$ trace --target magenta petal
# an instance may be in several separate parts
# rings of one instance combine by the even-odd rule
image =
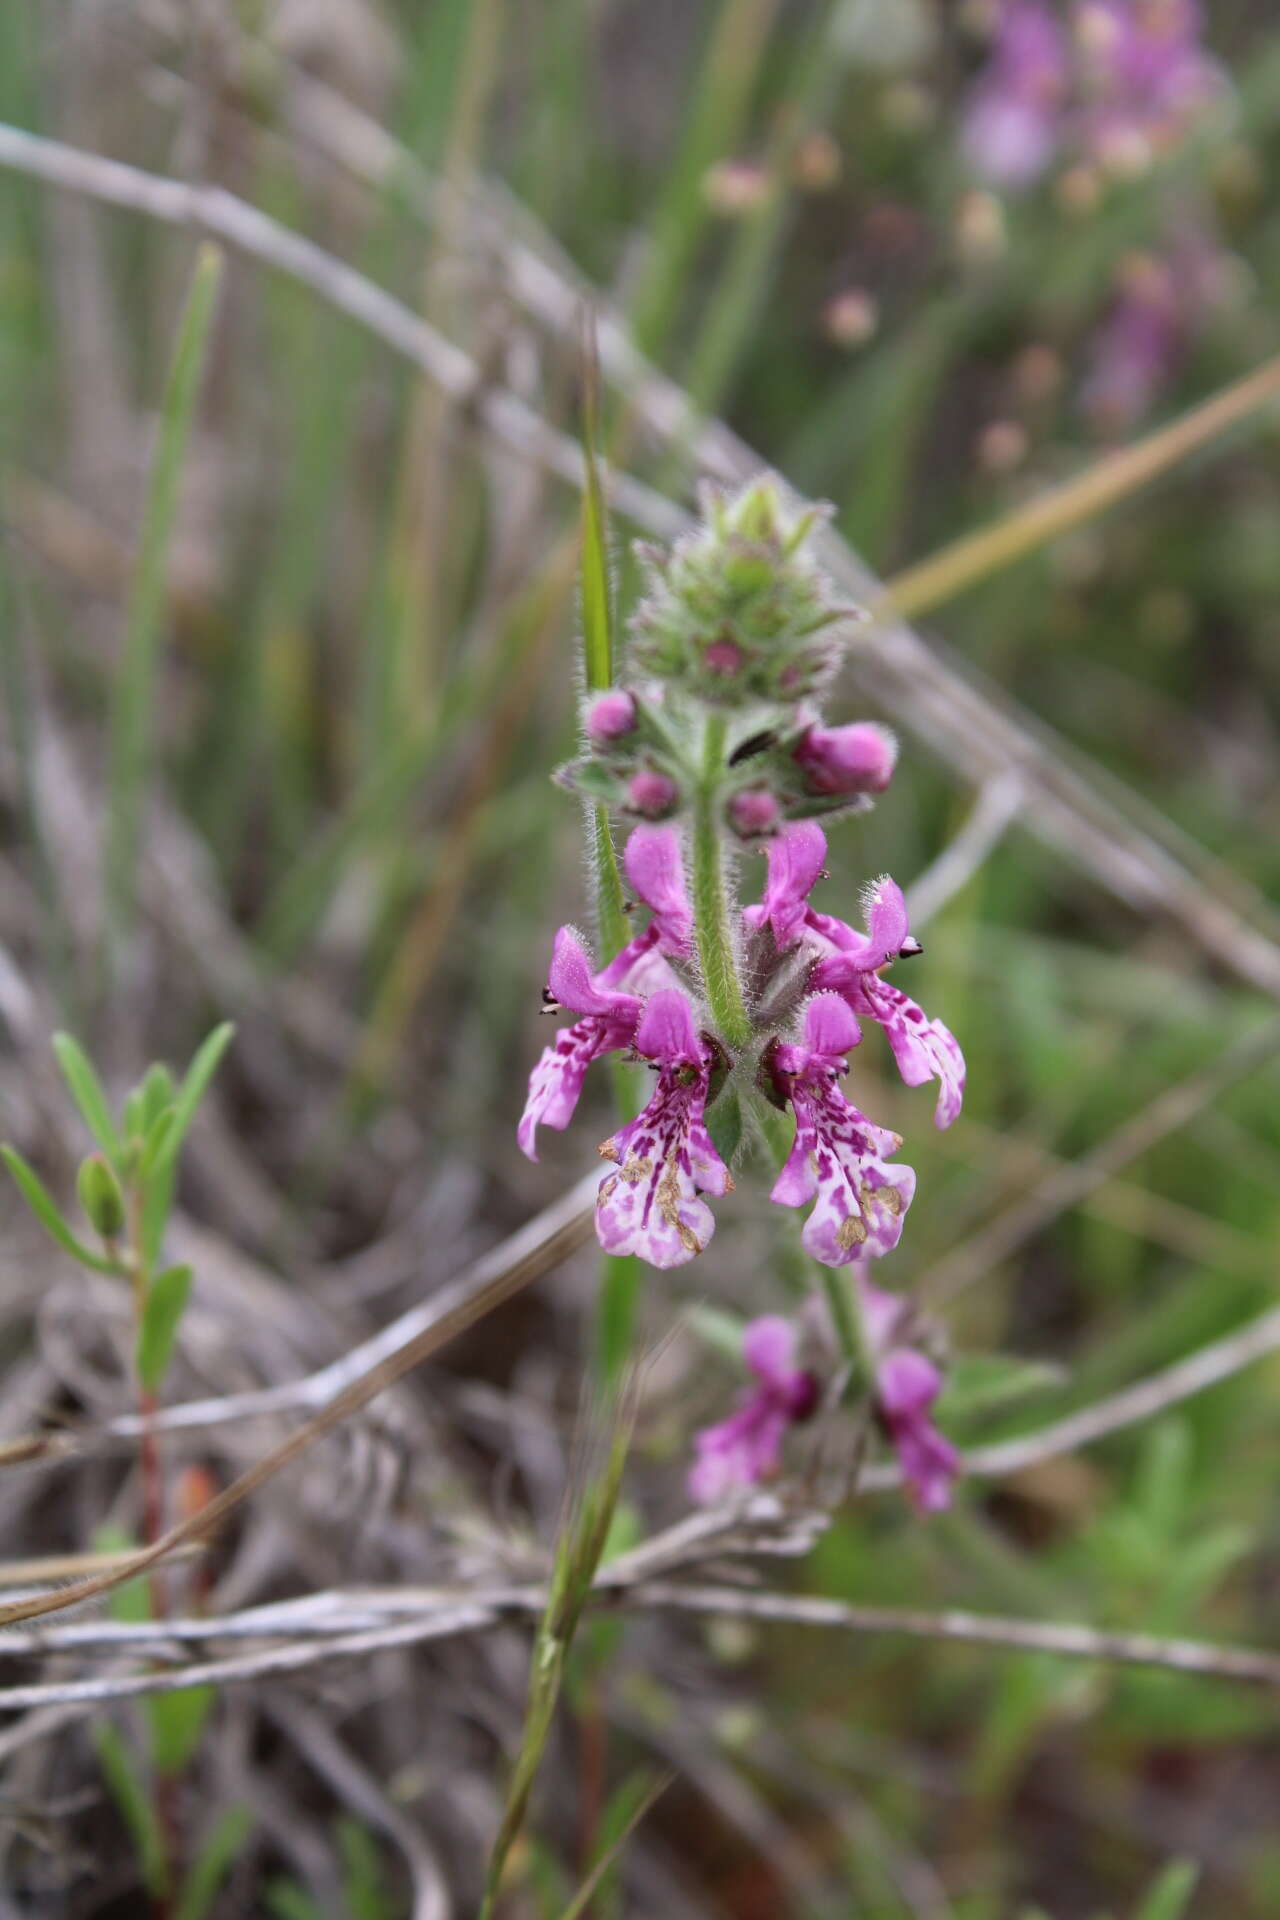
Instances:
[[[745,919],[754,927],[770,924],[779,952],[794,945],[804,927],[806,901],[821,873],[826,854],[826,837],[815,821],[799,821],[791,824],[767,844],[768,874],[763,903],[745,910]]]
[[[926,1357],[910,1347],[892,1350],[879,1365],[877,1380],[877,1404],[917,1504],[926,1511],[937,1511],[949,1505],[952,1483],[961,1470],[961,1458],[957,1450],[934,1425],[928,1414],[940,1391],[941,1380],[937,1370]]]
[[[628,1026],[590,1015],[574,1025],[559,1031],[553,1044],[545,1048],[531,1074],[525,1107],[517,1129],[517,1143],[528,1158],[537,1161],[536,1131],[540,1123],[561,1131],[567,1127],[575,1111],[588,1068],[599,1055],[628,1046],[630,1038]]]
[[[615,1015],[638,1012],[639,1004],[634,997],[602,988],[593,972],[591,959],[572,927],[564,926],[556,933],[548,979],[549,990],[561,1005],[578,1014]]]
[[[703,1049],[694,1023],[692,1007],[684,992],[669,989],[654,993],[646,1004],[636,1031],[635,1046],[638,1052],[665,1065],[684,1065],[701,1067]]]
[[[857,1019],[845,1001],[834,993],[818,993],[806,1005],[805,1042],[810,1054],[833,1060],[840,1059],[861,1040],[861,1032]]]
[[[700,1505],[711,1505],[735,1491],[755,1484],[775,1473],[780,1463],[782,1442],[789,1421],[785,1410],[767,1388],[761,1388],[733,1416],[697,1434],[695,1442],[698,1457],[689,1475],[689,1494]]]
[[[624,868],[628,882],[639,898],[653,913],[663,941],[674,951],[687,948],[692,930],[693,916],[685,879],[681,841],[678,831],[671,827],[640,825],[631,832],[624,853]]]
[[[883,875],[868,889],[865,901],[869,943],[877,957],[872,963],[876,968],[898,958],[909,935],[909,923],[905,899],[899,886],[889,876]]]
[[[915,1087],[934,1077],[939,1083],[934,1122],[940,1128],[950,1127],[961,1111],[966,1078],[965,1057],[951,1032],[939,1021],[930,1019],[916,1003],[889,982],[867,975],[862,984],[868,1013],[882,1025],[905,1084]]]
[[[789,1093],[796,1120],[794,1147],[770,1195],[775,1203],[793,1207],[816,1201],[803,1230],[802,1244],[812,1256],[827,1265],[839,1267],[892,1251],[900,1239],[905,1215],[916,1190],[914,1170],[887,1159],[901,1144],[898,1136],[877,1127],[848,1103],[828,1080],[795,1079]]]
[[[601,1153],[615,1164],[598,1189],[596,1223],[601,1245],[612,1255],[636,1254],[662,1270],[684,1264],[702,1251],[714,1235],[715,1219],[699,1192],[725,1193],[731,1180],[708,1135],[703,1117],[707,1086],[705,1067],[692,1075],[686,1065],[664,1064],[654,1094],[642,1114],[602,1145]]]
[[[789,1394],[795,1369],[796,1332],[791,1323],[779,1315],[764,1315],[748,1323],[743,1333],[742,1350],[745,1363],[761,1382],[784,1396]]]

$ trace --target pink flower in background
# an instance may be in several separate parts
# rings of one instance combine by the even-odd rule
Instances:
[[[1017,189],[1032,185],[1057,159],[1081,159],[1114,172],[1136,171],[1183,140],[1202,111],[1228,91],[1223,71],[1202,49],[1203,17],[1194,0],[1079,0],[1061,13],[1043,0],[1004,0],[988,60],[973,89],[964,124],[963,145],[975,170],[994,185]]]
[[[848,1067],[844,1055],[859,1039],[858,1023],[845,1002],[833,994],[819,994],[806,1003],[804,1046],[777,1044],[766,1059],[775,1084],[794,1110],[796,1130],[793,1148],[770,1194],[775,1203],[793,1208],[816,1202],[801,1234],[804,1247],[815,1259],[837,1268],[862,1257],[884,1255],[897,1245],[917,1181],[913,1169],[887,1163],[901,1145],[901,1137],[876,1126],[848,1102],[835,1083]]]
[[[1062,136],[1065,106],[1071,83],[1070,42],[1055,8],[1043,0],[1005,0],[989,60],[974,89],[964,123],[963,146],[976,171],[994,184],[1018,189],[1034,182],[1052,162]]]
[[[698,1504],[709,1505],[742,1488],[757,1484],[778,1471],[783,1440],[789,1427],[809,1418],[817,1405],[820,1387],[814,1374],[795,1365],[797,1334],[792,1325],[781,1317],[769,1315],[750,1321],[743,1334],[743,1359],[759,1383],[735,1413],[722,1422],[699,1432],[695,1440],[697,1457],[689,1476],[689,1493]]]
[[[859,1277],[859,1294],[864,1326],[876,1360],[875,1412],[894,1448],[916,1504],[924,1511],[937,1511],[949,1506],[952,1484],[963,1468],[959,1453],[931,1421],[930,1413],[943,1384],[938,1368],[906,1337],[912,1310],[909,1303],[887,1293]]]
[[[1163,391],[1177,375],[1200,330],[1231,291],[1231,262],[1203,229],[1185,224],[1165,255],[1141,254],[1130,256],[1122,266],[1116,299],[1092,338],[1089,369],[1081,393],[1081,404],[1098,432],[1108,436],[1124,435],[1149,412]]]
[[[714,1233],[715,1221],[700,1193],[723,1195],[733,1183],[706,1130],[704,1115],[713,1055],[696,1031],[690,1002],[680,990],[661,990],[650,997],[633,1035],[635,1052],[659,1064],[656,1091],[641,1114],[601,1145],[600,1153],[617,1167],[601,1181],[597,1203],[597,1230],[601,1245],[612,1255],[638,1254],[659,1269],[680,1266],[702,1252]]]

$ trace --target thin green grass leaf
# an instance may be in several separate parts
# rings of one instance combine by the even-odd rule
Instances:
[[[92,1727],[92,1737],[107,1786],[133,1841],[143,1879],[150,1892],[159,1898],[166,1891],[169,1877],[164,1843],[157,1816],[146,1788],[135,1770],[133,1757],[118,1729],[110,1721],[100,1721]]]
[[[608,1843],[573,1899],[560,1916],[560,1920],[580,1920],[611,1869],[617,1862],[628,1840],[672,1783],[676,1776],[669,1774],[658,1779],[642,1791],[639,1801],[625,1813],[621,1828]],[[628,1796],[633,1795],[641,1783],[625,1783]]]
[[[237,1804],[222,1813],[198,1853],[187,1876],[174,1915],[174,1920],[203,1920],[242,1849],[255,1821],[251,1808]]]
[[[1136,1911],[1133,1920],[1182,1920],[1188,1909],[1200,1876],[1199,1868],[1195,1862],[1184,1859],[1172,1862],[1162,1871]]]
[[[111,701],[107,841],[107,909],[108,951],[124,930],[133,908],[141,813],[153,755],[152,724],[159,668],[168,551],[177,514],[182,464],[194,417],[224,258],[220,248],[207,242],[201,246],[178,335],[161,412],[159,439],[145,503],[141,544],[123,650]]]

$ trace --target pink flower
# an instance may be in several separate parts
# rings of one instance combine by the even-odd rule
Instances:
[[[818,994],[806,1004],[805,1045],[776,1045],[767,1061],[776,1086],[792,1107],[797,1122],[794,1145],[770,1196],[776,1204],[797,1207],[816,1201],[802,1232],[802,1244],[813,1257],[833,1268],[889,1252],[897,1245],[916,1184],[912,1168],[887,1164],[902,1143],[899,1136],[878,1127],[848,1103],[835,1082],[846,1071],[845,1053],[860,1040],[858,1023],[844,1000],[833,994]]]
[[[894,881],[883,875],[866,893],[867,932],[859,932],[835,917],[818,912],[809,905],[808,895],[822,872],[826,851],[825,835],[815,821],[801,821],[791,824],[768,844],[769,871],[763,903],[745,910],[744,918],[752,927],[770,926],[779,952],[806,940],[816,958],[809,982],[816,992],[837,992],[856,1016],[873,1020],[883,1028],[905,1083],[912,1087],[936,1077],[940,1084],[934,1120],[939,1127],[949,1126],[960,1113],[965,1081],[965,1060],[953,1036],[940,1021],[932,1020],[905,993],[881,977],[881,971],[898,959],[920,954],[921,946],[910,934],[905,899]]]
[[[864,935],[827,916],[810,915],[811,928],[827,950],[814,967],[810,982],[817,991],[831,990],[841,995],[855,1015],[873,1020],[883,1028],[905,1084],[916,1087],[935,1077],[939,1083],[934,1123],[942,1129],[952,1124],[961,1111],[966,1073],[963,1055],[953,1035],[939,1020],[929,1018],[910,997],[882,977],[880,970],[895,960],[922,951],[909,932],[906,905],[900,889],[888,876],[882,876],[867,893],[868,932]]]
[[[759,1383],[731,1417],[696,1434],[697,1459],[689,1474],[690,1498],[702,1505],[712,1505],[734,1490],[759,1483],[777,1472],[786,1429],[809,1418],[818,1402],[819,1388],[815,1375],[795,1366],[796,1332],[782,1317],[769,1315],[750,1322],[743,1332],[743,1358]]]
[[[725,1194],[732,1181],[711,1140],[703,1119],[713,1054],[697,1033],[689,1000],[678,989],[668,989],[652,994],[635,1030],[633,1044],[638,1053],[659,1063],[657,1088],[642,1114],[601,1145],[600,1153],[617,1166],[601,1180],[597,1202],[597,1234],[604,1249],[613,1255],[638,1254],[658,1268],[678,1267],[702,1252],[714,1233],[714,1217],[699,1193]]]
[[[924,1511],[938,1511],[950,1505],[951,1485],[962,1469],[960,1454],[928,1417],[943,1382],[936,1366],[905,1337],[911,1312],[909,1304],[860,1279],[859,1290],[864,1326],[876,1359],[875,1406],[877,1417],[893,1445],[916,1504]]]
[[[814,821],[798,821],[791,824],[769,842],[767,849],[768,873],[763,902],[744,909],[744,921],[752,928],[770,927],[779,953],[795,945],[806,927],[808,895],[822,873],[827,841],[821,828]]]
[[[634,731],[637,724],[637,712],[636,701],[631,693],[621,689],[612,689],[598,695],[587,708],[584,717],[584,729],[589,740],[598,747],[607,747]]]
[[[559,1033],[534,1067],[516,1139],[526,1156],[536,1161],[536,1129],[541,1123],[563,1131],[573,1116],[590,1063],[604,1054],[632,1048],[646,997],[678,985],[666,956],[685,952],[692,929],[692,911],[685,883],[681,842],[676,829],[641,826],[632,831],[624,855],[624,868],[631,887],[653,915],[649,928],[629,942],[600,973],[593,973],[589,957],[575,930],[563,926],[556,935],[546,997],[550,1008],[564,1008],[582,1017]]]
[[[604,1054],[631,1048],[643,1006],[641,999],[593,974],[588,954],[573,929],[562,926],[555,938],[547,991],[551,1002],[583,1017],[558,1033],[553,1044],[544,1050],[531,1075],[525,1108],[517,1130],[518,1145],[530,1160],[536,1160],[536,1129],[541,1123],[562,1131],[572,1119],[589,1066]]]
[[[890,782],[897,756],[897,741],[888,730],[872,722],[862,722],[831,729],[813,725],[807,727],[792,755],[803,770],[809,791],[828,796],[867,796],[884,792]]]
[[[1064,105],[1071,81],[1070,48],[1062,25],[1046,0],[1005,0],[991,56],[973,92],[964,125],[964,143],[971,162],[984,177],[998,185],[1018,188],[1030,185],[1049,166],[1061,138]]]

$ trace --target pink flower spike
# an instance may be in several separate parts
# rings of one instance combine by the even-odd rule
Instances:
[[[778,1472],[782,1444],[787,1428],[811,1416],[820,1392],[815,1375],[794,1365],[796,1338],[794,1327],[778,1316],[764,1316],[748,1324],[743,1336],[743,1357],[760,1384],[729,1419],[699,1432],[695,1440],[697,1458],[689,1476],[689,1493],[696,1503],[710,1506],[738,1489],[758,1483]]]
[[[635,699],[630,693],[620,689],[612,689],[598,695],[587,708],[584,717],[584,730],[590,742],[597,747],[608,747],[635,730],[637,723],[637,711]]]
[[[770,924],[777,948],[781,953],[796,944],[804,927],[808,896],[821,874],[826,855],[826,836],[814,820],[794,821],[767,843],[768,875],[763,902],[744,909],[744,920],[755,929]]]
[[[688,999],[678,990],[661,990],[651,996],[635,1034],[636,1049],[660,1064],[657,1086],[644,1112],[600,1146],[602,1156],[616,1165],[601,1181],[597,1202],[597,1234],[605,1251],[618,1255],[635,1253],[662,1270],[683,1264],[705,1249],[714,1232],[714,1217],[700,1194],[723,1195],[733,1183],[707,1132],[704,1115],[709,1079],[709,1059],[698,1036]]]
[[[693,913],[686,884],[680,835],[675,828],[641,825],[632,830],[625,848],[623,861],[626,878],[640,901],[651,910],[664,949],[669,952],[686,952],[693,927]]]
[[[934,1424],[928,1415],[941,1390],[941,1377],[931,1362],[914,1348],[903,1346],[888,1352],[877,1371],[876,1411],[894,1447],[916,1504],[925,1512],[941,1511],[950,1504],[952,1483],[961,1471],[961,1456]]]
[[[897,740],[887,729],[868,721],[830,729],[814,725],[808,727],[794,750],[794,758],[804,771],[807,787],[813,793],[835,797],[880,794],[888,788],[898,754]]]

